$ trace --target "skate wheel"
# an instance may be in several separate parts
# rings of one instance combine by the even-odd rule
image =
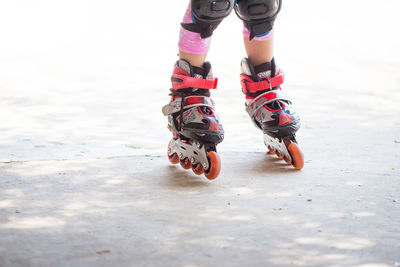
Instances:
[[[175,164],[179,163],[179,158],[177,154],[175,153],[174,153],[171,155],[168,154],[168,158],[171,164]]]
[[[280,153],[276,151],[277,152],[275,152],[278,158],[283,159],[283,157]]]
[[[199,164],[192,165],[192,170],[196,175],[200,175],[204,173],[204,170],[201,164],[197,163]]]
[[[287,157],[283,157],[283,159],[288,165],[292,165],[292,163]]]
[[[292,158],[292,165],[293,165],[295,169],[300,170],[303,168],[304,164],[304,155],[302,151],[299,146],[295,143],[291,143],[288,147],[288,150]]]
[[[180,160],[180,165],[185,169],[190,169],[191,167],[191,163],[190,161],[187,157],[182,160]]]
[[[269,146],[267,147],[269,151],[268,150],[268,154],[273,154],[276,152],[271,148],[273,147]]]
[[[207,179],[212,180],[218,177],[219,174],[221,169],[221,161],[219,155],[214,151],[210,151],[208,152],[207,153],[207,157],[210,166],[208,170],[205,171],[205,175]]]

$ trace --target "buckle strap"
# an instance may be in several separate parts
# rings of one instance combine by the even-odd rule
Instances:
[[[251,93],[256,93],[257,91],[268,90],[268,89],[272,90],[272,88],[279,86],[284,83],[284,76],[283,72],[279,72],[277,76],[269,78],[266,79],[261,81],[255,82],[253,82],[251,78],[243,73],[240,75],[241,79],[242,90],[244,94]]]
[[[185,75],[178,74],[174,73],[171,78],[172,85],[172,89],[175,90],[187,88],[211,89],[215,89],[217,88],[218,78],[212,79],[207,79],[197,78]]]

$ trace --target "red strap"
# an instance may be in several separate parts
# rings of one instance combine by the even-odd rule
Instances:
[[[264,80],[257,82],[253,82],[247,75],[243,74],[241,74],[241,79],[242,91],[245,93],[254,93],[258,91],[264,90],[271,89],[280,85],[283,84],[284,80],[284,76],[282,72],[280,72],[277,76]]]
[[[184,106],[191,105],[200,104],[213,105],[212,99],[208,97],[204,96],[188,96],[190,97],[186,97],[184,101]]]
[[[211,89],[215,89],[217,88],[218,78],[212,79],[214,80],[208,79],[197,78],[193,77],[174,73],[172,76],[172,88],[175,90],[186,88],[190,88]]]

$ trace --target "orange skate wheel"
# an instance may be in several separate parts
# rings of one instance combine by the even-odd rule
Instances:
[[[267,147],[269,151],[268,150],[268,154],[273,154],[276,152],[270,147],[272,146],[269,146]]]
[[[283,157],[280,153],[276,151],[277,152],[275,152],[278,157],[278,158],[283,159]]]
[[[179,158],[177,154],[175,153],[171,155],[167,154],[168,156],[168,158],[171,164],[175,164],[179,163]]]
[[[180,160],[180,165],[185,169],[190,169],[191,167],[191,163],[189,159],[187,158],[182,159],[184,160]]]
[[[304,155],[302,151],[299,146],[295,143],[291,143],[288,147],[288,150],[292,158],[292,165],[293,165],[295,169],[300,170],[303,168],[304,164]]]
[[[287,157],[283,157],[283,159],[288,165],[292,165],[292,163]]]
[[[196,175],[200,175],[204,173],[204,170],[202,165],[198,163],[194,165],[192,165],[192,170]]]
[[[206,172],[205,170],[205,175],[207,179],[212,180],[218,177],[219,174],[221,169],[221,161],[218,155],[215,151],[210,151],[208,152],[207,153],[207,158],[209,162],[210,167],[209,168]]]

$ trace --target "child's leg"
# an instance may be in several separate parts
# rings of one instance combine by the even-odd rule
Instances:
[[[244,43],[248,58],[253,65],[259,65],[266,62],[270,62],[273,57],[273,26],[275,19],[279,12],[281,7],[281,1],[273,0],[266,0],[262,1],[258,0],[239,0],[236,9],[238,16],[244,21],[244,28],[243,32],[244,38]]]
[[[244,43],[248,59],[249,59],[251,63],[255,66],[259,65],[265,62],[269,62],[272,60],[273,56],[273,36],[269,39],[263,40],[254,40],[256,39],[251,40],[246,36],[244,36]]]
[[[291,103],[285,96],[282,91],[281,86],[283,83],[283,72],[276,67],[273,55],[273,23],[280,9],[281,1],[277,0],[239,0],[236,7],[237,14],[244,22],[244,43],[248,57],[242,60],[241,66],[242,72],[241,77],[242,89],[246,96],[246,109],[255,125],[263,131],[264,135],[264,142],[270,151],[275,153],[297,169],[301,169],[304,164],[304,156],[295,138],[296,133],[300,126],[300,121],[299,117],[294,110]]]
[[[172,84],[170,103],[163,107],[163,114],[168,116],[169,128],[173,133],[173,137],[169,144],[168,157],[172,163],[180,163],[184,169],[192,168],[193,172],[197,174],[204,174],[209,179],[215,179],[219,174],[221,167],[220,160],[215,147],[224,139],[224,130],[215,111],[214,101],[210,97],[210,90],[216,88],[217,80],[213,76],[210,62],[204,62],[209,48],[212,34],[218,25],[233,9],[234,0],[191,0],[183,20],[179,43],[179,59],[176,63],[171,79]]]
[[[192,66],[198,67],[202,67],[205,61],[207,54],[199,54],[201,55],[196,54],[192,54],[184,52],[180,50],[179,53],[179,59],[185,60],[189,62]]]
[[[202,66],[209,50],[211,41],[211,36],[213,32],[224,18],[229,15],[233,8],[233,0],[191,0],[186,11],[182,24],[182,27],[180,32],[179,49],[179,58],[187,61],[192,65],[198,67]]]
[[[210,46],[211,37],[201,38],[200,33],[192,32],[182,27],[180,31],[180,39],[178,44],[179,48],[179,58],[187,61],[193,66],[199,67],[203,66],[208,51]],[[193,24],[193,18],[192,14],[191,3],[189,4],[184,17],[182,23],[189,24]]]

